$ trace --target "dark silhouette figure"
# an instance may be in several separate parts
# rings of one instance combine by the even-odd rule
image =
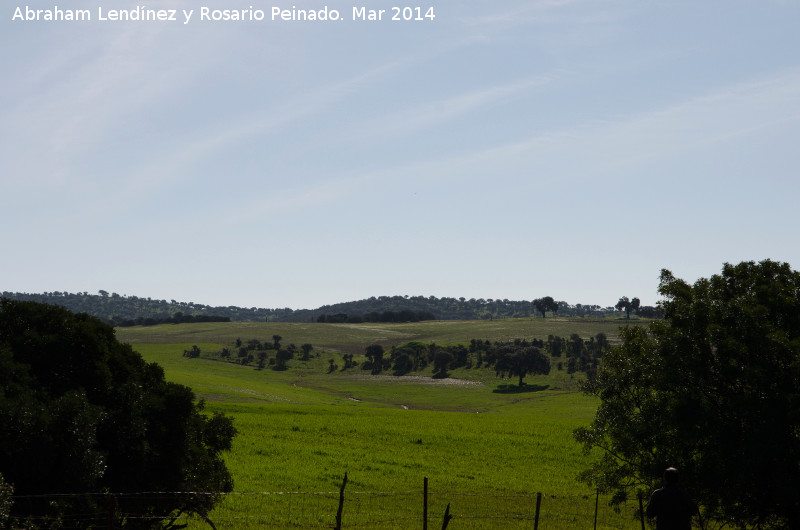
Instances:
[[[691,517],[699,512],[697,506],[687,491],[679,486],[679,474],[677,469],[671,467],[664,471],[664,487],[653,492],[646,510],[646,514],[649,519],[655,517],[657,521],[656,530],[691,530]]]

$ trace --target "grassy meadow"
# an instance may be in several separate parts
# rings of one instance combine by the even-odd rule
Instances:
[[[380,343],[385,349],[411,341],[442,344],[469,343],[470,338],[494,340],[528,339],[577,333],[584,339],[603,331],[613,342],[623,321],[523,319],[487,321],[442,321],[400,324],[203,323],[116,329],[119,340],[132,344],[146,359],[162,365],[169,380],[189,385],[208,408],[232,416],[239,433],[226,460],[234,479],[234,491],[211,516],[218,528],[332,528],[342,479],[347,472],[343,528],[422,528],[423,477],[429,480],[429,528],[440,528],[447,503],[454,517],[448,528],[531,528],[537,492],[542,492],[540,528],[592,527],[596,495],[575,478],[589,460],[572,438],[572,430],[591,421],[597,403],[577,390],[582,375],[555,369],[557,357],[548,376],[528,376],[520,392],[515,381],[496,377],[493,369],[456,369],[445,379],[432,379],[430,369],[405,376],[372,375],[358,367],[328,373],[331,358],[341,369],[343,353],[351,353],[361,362],[366,344]],[[310,361],[290,360],[288,370],[257,369],[220,360],[212,354],[240,339],[271,342],[273,334],[282,336],[282,345],[311,343],[314,347]],[[617,515],[601,497],[597,528],[638,528],[631,509]],[[182,356],[195,344],[204,352],[197,359]]]

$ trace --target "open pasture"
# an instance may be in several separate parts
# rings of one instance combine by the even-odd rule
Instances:
[[[344,353],[362,354],[365,346],[372,343],[380,344],[386,348],[411,341],[434,342],[442,344],[468,342],[471,338],[495,341],[505,341],[520,338],[530,339],[535,338],[546,339],[549,334],[567,337],[574,332],[585,338],[604,332],[612,342],[617,338],[619,325],[638,324],[645,321],[636,319],[628,321],[616,319],[594,320],[547,318],[526,319],[479,320],[473,321],[427,321],[411,323],[374,323],[352,324],[251,322],[172,324],[142,327],[117,328],[117,335],[120,340],[134,344],[196,343],[200,342],[228,344],[239,338],[243,340],[254,338],[271,341],[272,335],[281,335],[283,343],[310,343],[315,346]]]
[[[597,403],[577,391],[579,374],[569,375],[553,367],[549,376],[528,376],[520,392],[513,381],[496,377],[493,369],[457,369],[445,380],[430,379],[430,370],[408,376],[372,375],[357,368],[327,374],[330,357],[341,366],[341,353],[352,352],[359,361],[366,345],[376,342],[389,346],[414,340],[436,344],[468,343],[471,338],[499,340],[546,338],[548,334],[589,336],[602,332],[615,340],[619,321],[605,322],[521,320],[400,324],[307,324],[257,323],[189,324],[117,329],[119,339],[132,344],[146,359],[163,365],[168,379],[191,386],[209,409],[231,415],[239,432],[226,459],[234,478],[234,491],[211,516],[219,528],[332,527],[343,476],[348,472],[343,521],[343,528],[421,528],[423,479],[429,477],[429,528],[438,528],[448,502],[455,517],[448,528],[531,528],[537,491],[543,494],[540,528],[592,527],[595,504],[595,494],[575,478],[589,461],[572,438],[572,430],[591,421]],[[181,354],[195,344],[205,352],[220,348],[238,339],[270,340],[277,333],[285,344],[313,343],[312,358],[306,362],[291,360],[287,371],[276,371],[203,358],[190,359]],[[615,514],[601,497],[598,528],[635,528],[630,510]]]

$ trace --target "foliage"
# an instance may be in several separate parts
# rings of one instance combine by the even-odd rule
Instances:
[[[615,309],[619,311],[625,311],[626,319],[630,319],[630,315],[631,311],[638,312],[640,307],[640,300],[635,297],[632,299],[630,299],[626,296],[622,296],[619,300],[615,306]]]
[[[371,370],[373,374],[378,374],[384,369],[384,348],[379,344],[371,344],[365,348],[365,355],[369,361],[362,363],[362,368]]]
[[[524,377],[529,374],[549,374],[550,370],[550,359],[538,348],[534,346],[507,346],[500,349],[499,356],[495,364],[495,369],[498,374],[507,374],[510,376],[518,376],[519,380],[518,386],[522,388]]]
[[[1,300],[0,311],[0,471],[19,495],[84,492],[196,491],[223,492],[232,490],[232,479],[219,454],[230,448],[235,432],[230,417],[202,414],[203,403],[194,404],[194,395],[188,387],[166,381],[159,365],[146,363],[130,346],[117,341],[112,328],[85,314],[73,314],[63,308],[34,303]],[[178,512],[208,513],[218,499],[213,494],[201,498],[153,500],[146,510],[153,516],[164,516]],[[26,504],[27,515],[59,512],[59,503],[39,504]],[[137,521],[120,521],[133,528]]]
[[[13,488],[10,484],[6,483],[2,474],[0,472],[0,528],[6,528],[11,516],[11,510],[13,503],[12,497],[13,495]]]
[[[768,261],[724,265],[721,274],[689,284],[662,270],[659,288],[667,321],[651,323],[648,331],[638,326],[622,329],[622,344],[605,355],[597,377],[586,382],[585,391],[603,400],[591,425],[574,433],[587,449],[602,448],[602,456],[583,474],[586,481],[615,494],[616,501],[622,502],[637,488],[653,489],[666,466],[680,467],[682,480],[702,506],[705,519],[740,527],[800,528],[800,435],[800,290],[800,275],[787,264]]]
[[[533,305],[538,312],[542,315],[543,319],[548,311],[554,313],[559,310],[559,305],[550,295],[545,297],[536,299],[533,301]]]
[[[376,322],[418,322],[428,320],[435,320],[436,316],[432,313],[428,311],[413,311],[404,309],[399,311],[394,311],[372,312],[361,315],[349,315],[344,313],[330,314],[324,313],[317,317],[316,322],[321,323],[353,323]]]
[[[0,292],[0,297],[22,301],[34,301],[62,306],[74,312],[85,312],[115,326],[144,325],[156,325],[162,323],[177,323],[222,321],[228,319],[233,322],[287,322],[308,323],[323,320],[328,323],[385,322],[411,322],[437,318],[443,320],[461,320],[531,318],[541,313],[533,301],[527,300],[409,296],[381,296],[324,306],[314,309],[267,308],[226,306],[211,306],[197,303],[161,300],[103,292],[99,294],[59,292],[35,293]],[[565,301],[555,301],[551,296],[538,299],[552,302],[545,311],[557,311],[561,317],[598,318],[616,317],[616,309],[593,304],[571,304]],[[661,318],[660,310],[643,305],[637,313],[645,318]]]

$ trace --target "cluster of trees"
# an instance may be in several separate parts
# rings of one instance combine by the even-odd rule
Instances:
[[[520,377],[519,384],[528,373],[547,374],[550,369],[550,357],[566,357],[568,373],[583,371],[593,377],[603,353],[610,347],[606,334],[600,333],[586,340],[574,333],[569,339],[550,335],[546,341],[539,339],[517,339],[506,342],[472,339],[469,344],[446,345],[428,344],[415,341],[392,347],[387,352],[381,344],[373,344],[366,347],[364,352],[365,360],[360,363],[360,368],[375,374],[389,371],[395,375],[400,376],[432,367],[434,376],[439,378],[448,377],[449,371],[458,368],[493,368],[498,375]],[[350,353],[343,357],[345,370],[359,366]],[[332,358],[329,373],[339,368]],[[558,370],[564,369],[564,363],[559,361],[557,365]]]
[[[232,480],[220,453],[230,449],[235,432],[231,418],[220,414],[207,415],[188,387],[165,381],[163,369],[154,363],[146,363],[129,345],[117,342],[113,328],[86,314],[75,314],[56,306],[4,299],[0,301],[0,476],[0,488],[22,497],[57,493],[172,491],[199,491],[211,493],[203,496],[162,496],[136,500],[119,497],[119,513],[126,513],[126,502],[136,502],[136,511],[150,517],[167,519],[172,515],[190,512],[206,516],[220,498],[215,493],[232,491]],[[31,497],[26,503],[11,505],[10,516],[23,518],[45,516],[57,519],[62,513],[96,513],[95,499]],[[76,527],[89,527],[93,521],[75,521]],[[137,521],[126,521],[126,527],[137,528]]]
[[[281,343],[283,337],[277,334],[272,336],[272,341],[261,341],[257,339],[250,339],[244,342],[240,337],[229,347],[225,347],[211,355],[223,360],[244,365],[255,364],[258,369],[263,369],[269,366],[276,370],[286,370],[288,366],[288,361],[297,358],[302,361],[307,361],[312,357],[313,345],[309,343],[304,343],[298,348],[295,344],[291,343],[284,348]],[[195,345],[189,350],[184,350],[184,356],[192,358],[200,357],[201,349]]]
[[[350,315],[343,313],[331,314],[322,314],[315,320],[319,323],[343,323],[384,322],[416,322],[430,320],[436,320],[436,316],[432,313],[428,311],[399,310],[401,311],[394,311],[372,312],[361,315]]]
[[[528,301],[516,301],[505,299],[477,299],[425,296],[380,296],[356,301],[320,307],[315,310],[307,310],[295,311],[292,318],[302,322],[303,316],[311,315],[311,319],[315,320],[321,315],[332,315],[336,314],[359,315],[403,310],[432,313],[440,320],[463,320],[546,317],[551,314],[566,317],[594,318],[617,317],[621,311],[612,306],[603,307],[599,305],[571,304],[565,301],[557,301],[551,295]],[[641,306],[637,314],[644,318],[661,318],[662,313],[658,308],[650,306]]]
[[[365,352],[366,360],[362,362],[361,368],[375,374],[390,370],[396,375],[400,376],[415,371],[422,370],[433,364],[434,377],[447,377],[447,370],[468,365],[468,352],[464,346],[440,346],[433,343],[425,344],[417,341],[413,341],[402,345],[392,347],[387,353],[380,344],[373,344],[366,347]],[[358,364],[352,362],[352,358],[345,366],[354,367]]]
[[[303,322],[316,322],[322,317],[339,319],[343,315],[347,315],[346,319],[369,318],[386,313],[399,313],[408,311],[419,314],[433,315],[442,320],[469,320],[480,319],[525,318],[555,314],[566,317],[598,318],[617,316],[622,309],[609,306],[578,304],[573,305],[547,296],[533,300],[485,299],[424,296],[383,296],[325,306],[316,309],[262,308],[244,308],[233,306],[211,306],[189,302],[168,301],[117,294],[101,290],[99,294],[55,292],[37,294],[4,292],[0,296],[10,299],[32,301],[59,305],[75,312],[86,312],[112,325],[133,322],[137,325],[171,319],[177,313],[194,316],[213,316],[238,321]],[[637,313],[642,318],[659,318],[663,315],[658,307],[640,306]]]
[[[593,424],[574,433],[588,452],[601,455],[583,475],[585,481],[612,495],[618,504],[634,496],[637,490],[653,491],[666,467],[680,467],[683,485],[689,489],[701,507],[703,522],[736,528],[800,528],[800,382],[800,275],[787,264],[767,261],[724,265],[721,273],[689,284],[663,269],[659,287],[666,319],[648,325],[622,328],[622,344],[608,351],[595,378],[587,380],[585,391],[601,400]]]
[[[147,318],[139,317],[135,319],[121,320],[117,317],[112,317],[111,324],[116,327],[147,326],[162,324],[200,323],[213,322],[231,322],[230,317],[226,317],[211,315],[185,315],[181,312],[177,312],[171,317],[161,319],[153,318]]]
[[[307,312],[312,314],[315,320],[321,315],[343,314],[354,315],[379,314],[385,312],[395,312],[408,311],[433,314],[440,320],[463,320],[530,317],[542,314],[533,301],[513,301],[506,299],[474,299],[426,296],[379,296],[361,300],[325,306]],[[557,302],[551,297],[544,297],[538,301],[549,299],[551,303],[544,311],[553,312],[563,305],[570,314],[573,307],[565,302]],[[582,312],[589,312],[589,307],[599,308],[599,306],[579,306]]]

